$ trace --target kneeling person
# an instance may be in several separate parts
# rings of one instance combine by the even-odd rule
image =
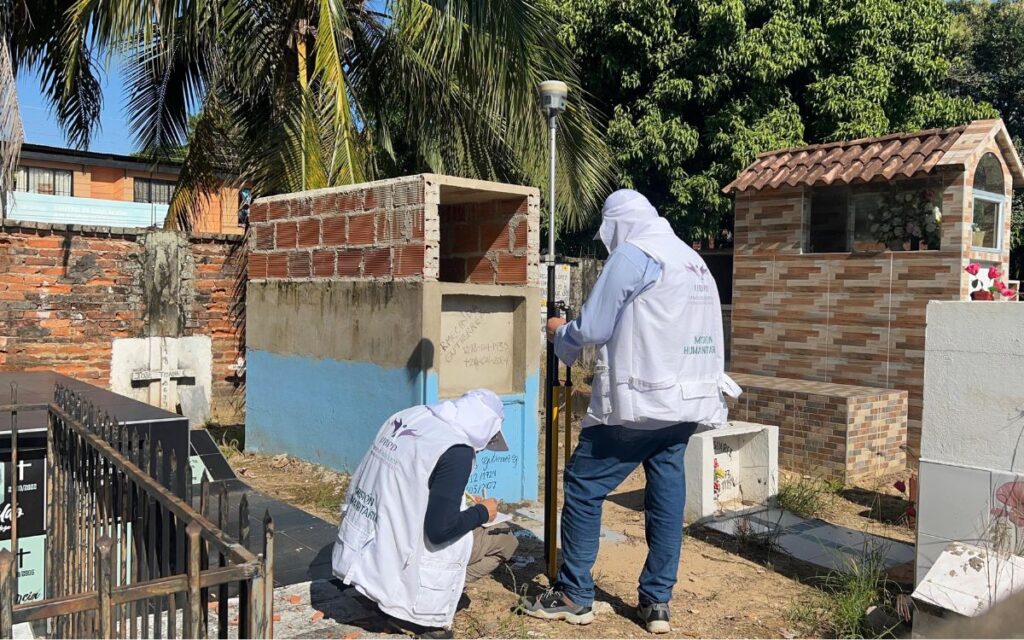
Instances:
[[[332,557],[333,574],[378,604],[381,611],[407,630],[443,637],[439,631],[450,627],[465,583],[485,576],[513,554],[518,542],[512,533],[481,528],[497,516],[496,500],[475,498],[472,506],[465,504],[465,491],[478,451],[508,451],[502,434],[503,408],[500,399],[491,390],[472,390],[456,400],[407,409],[392,416],[381,428],[351,480]]]

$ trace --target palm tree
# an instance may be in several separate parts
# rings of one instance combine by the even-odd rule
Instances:
[[[611,165],[590,104],[582,95],[571,53],[558,41],[558,24],[545,7],[531,0],[153,0],[32,0],[30,11],[23,1],[4,31],[14,40],[15,65],[37,64],[56,114],[72,143],[85,147],[96,127],[101,94],[95,71],[101,59],[119,56],[128,65],[128,110],[136,146],[158,161],[188,145],[167,225],[189,227],[201,199],[232,173],[260,194],[292,192],[420,171],[430,171],[545,186],[546,180],[546,127],[534,93],[538,82],[548,78],[566,79],[576,99],[561,120],[559,178],[565,198],[560,204],[573,227],[582,224],[611,180]]]
[[[17,163],[18,156],[23,138],[23,134],[11,61],[6,41],[0,40],[0,221],[5,217],[7,210],[7,200]]]

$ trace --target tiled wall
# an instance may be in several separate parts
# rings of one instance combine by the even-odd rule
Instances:
[[[848,484],[866,482],[905,467],[906,455],[902,447],[906,439],[907,393],[902,391],[734,373],[733,377],[745,392],[737,399],[729,399],[730,419],[779,425],[779,464],[781,468],[822,477],[839,479]]]
[[[968,297],[968,281],[962,269],[968,262],[971,222],[969,188],[965,188],[965,172],[940,173],[943,189],[942,247],[941,251],[802,254],[806,195],[800,187],[741,193],[736,198],[735,248],[732,324],[731,369],[740,372],[884,388],[897,388],[909,391],[908,448],[912,461],[918,458],[922,412],[925,312],[929,300],[960,300]],[[1007,256],[992,255],[989,264],[1006,264]]]

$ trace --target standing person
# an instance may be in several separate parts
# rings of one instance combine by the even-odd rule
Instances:
[[[333,574],[374,602],[394,626],[419,637],[452,638],[450,628],[465,583],[484,577],[512,556],[518,541],[507,529],[495,530],[482,528],[497,516],[497,501],[477,497],[470,507],[464,497],[477,452],[509,450],[502,434],[503,408],[501,400],[491,391],[478,388],[455,400],[414,407],[395,414],[381,427],[371,447],[351,479],[332,556]]]
[[[603,503],[609,493],[641,464],[646,472],[645,525],[648,556],[639,579],[639,617],[651,633],[670,632],[669,603],[677,575],[682,540],[685,493],[683,462],[686,445],[699,423],[722,424],[728,417],[723,391],[735,397],[741,390],[724,372],[723,333],[720,304],[715,282],[700,256],[679,239],[644,196],[633,190],[618,190],[607,198],[598,235],[611,254],[579,317],[568,325],[560,317],[548,320],[547,330],[559,360],[571,366],[586,345],[600,345],[593,381],[591,399],[576,448],[564,473],[564,502],[561,524],[562,563],[553,588],[523,603],[527,615],[579,624],[590,624],[595,590],[591,572],[598,550]]]

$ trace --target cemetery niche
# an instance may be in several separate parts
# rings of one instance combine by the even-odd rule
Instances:
[[[960,127],[892,134],[884,137],[835,142],[763,153],[723,190],[735,197],[735,221],[730,366],[733,373],[907,392],[906,441],[898,443],[913,467],[920,453],[924,365],[925,309],[931,300],[969,300],[975,276],[965,270],[974,263],[983,274],[998,273],[1007,296],[997,295],[1000,300],[1015,299],[1019,283],[1005,280],[1009,259],[1012,189],[1024,187],[1024,168],[1002,120],[981,120]],[[880,452],[901,429],[893,423],[875,432]],[[784,451],[800,447],[785,431],[779,444]],[[859,430],[848,424],[847,434]]]
[[[538,191],[534,188],[435,175],[419,175],[342,187],[257,199],[251,207],[252,237],[247,295],[246,378],[246,446],[255,450],[288,454],[341,470],[355,469],[379,427],[391,414],[412,406],[456,397],[473,388],[490,387],[504,400],[504,433],[511,451],[481,453],[469,488],[511,502],[537,497],[537,411],[540,395],[539,364],[542,338],[534,311],[540,307]]]

